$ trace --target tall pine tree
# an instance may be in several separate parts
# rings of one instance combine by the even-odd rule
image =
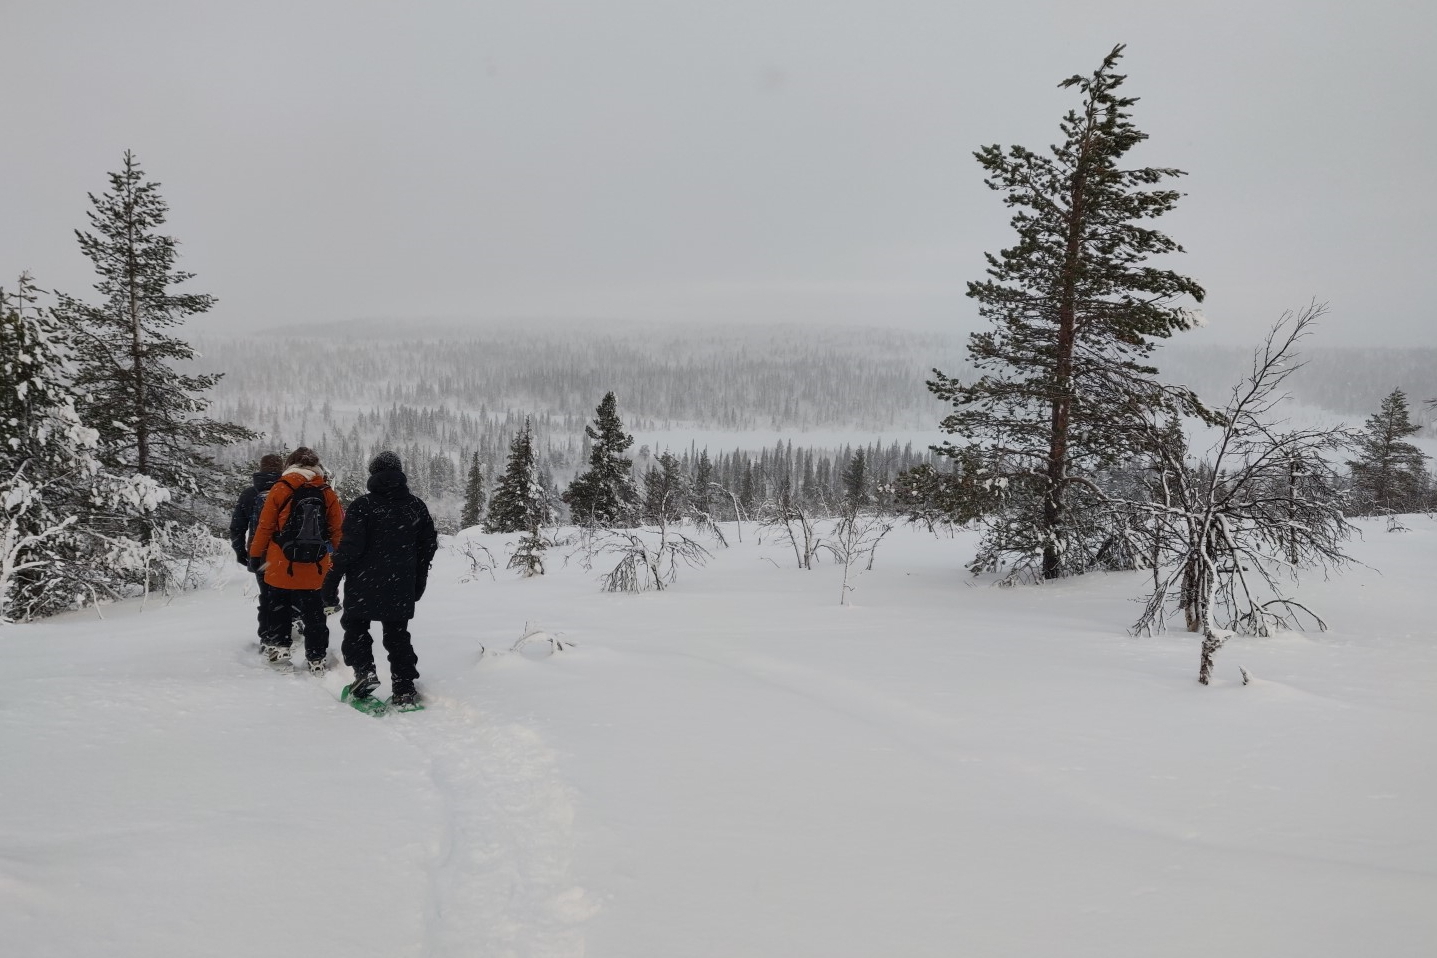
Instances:
[[[461,528],[471,528],[478,525],[483,514],[485,499],[484,476],[477,451],[473,454],[465,488],[464,501],[461,513]]]
[[[484,526],[485,531],[493,533],[534,532],[541,526],[553,520],[553,505],[550,495],[542,480],[533,448],[533,439],[530,419],[526,418],[524,425],[511,442],[508,462],[494,492]]]
[[[596,409],[594,423],[585,427],[585,435],[590,440],[589,469],[575,478],[563,495],[575,524],[606,527],[631,526],[636,522],[639,496],[632,476],[632,460],[622,455],[633,443],[633,437],[626,432],[618,415],[615,393],[607,392]]]
[[[843,471],[842,480],[844,491],[843,500],[849,511],[854,511],[872,501],[869,492],[870,479],[865,448],[859,447]]]
[[[211,295],[176,291],[192,274],[175,269],[178,241],[160,232],[169,211],[156,182],[149,182],[134,155],[126,151],[121,171],[110,174],[110,190],[101,196],[89,195],[93,208],[87,213],[92,231],[76,230],[79,244],[100,277],[94,287],[103,299],[95,306],[61,294],[59,310],[75,331],[76,384],[81,418],[99,430],[102,460],[111,469],[150,477],[177,497],[217,502],[219,473],[208,449],[256,437],[248,428],[201,417],[210,402],[204,395],[219,379],[220,374],[188,375],[176,368],[195,357],[191,345],[169,333],[189,316],[207,311],[216,302]]]
[[[706,448],[700,452],[696,463],[690,497],[692,507],[696,513],[706,515],[710,513],[714,496],[712,485],[715,481],[715,470]]]
[[[1369,417],[1357,438],[1357,457],[1347,462],[1352,471],[1355,512],[1363,515],[1405,512],[1422,508],[1422,495],[1426,481],[1425,463],[1427,456],[1416,446],[1404,440],[1420,430],[1420,426],[1412,422],[1405,393],[1395,388],[1382,402],[1378,412]]]
[[[1132,423],[1134,411],[1156,408],[1188,413],[1204,412],[1191,392],[1158,384],[1155,369],[1143,362],[1158,340],[1193,325],[1193,313],[1177,304],[1186,297],[1201,302],[1205,291],[1190,278],[1146,264],[1151,257],[1181,251],[1179,244],[1144,223],[1173,209],[1181,193],[1152,187],[1183,173],[1176,169],[1124,166],[1125,154],[1147,138],[1129,119],[1135,99],[1117,95],[1125,77],[1114,70],[1124,48],[1119,44],[1091,76],[1072,76],[1059,85],[1080,92],[1082,103],[1060,121],[1062,141],[1043,155],[1021,147],[986,146],[975,153],[990,188],[1003,194],[1019,241],[998,255],[987,254],[987,280],[969,283],[968,293],[992,328],[971,335],[968,346],[971,362],[983,375],[966,384],[936,371],[930,390],[955,406],[942,428],[969,441],[965,448],[946,442],[936,450],[960,461],[980,460],[979,475],[964,477],[983,490],[1002,489],[1000,513],[992,516],[975,567],[1012,562],[1052,578],[1085,570],[1096,553],[1087,511],[1073,508],[1073,500],[1104,468],[1130,456],[1140,441]]]

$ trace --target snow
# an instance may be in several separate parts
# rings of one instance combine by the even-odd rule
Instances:
[[[1401,535],[1372,520],[1353,551],[1370,566],[1302,587],[1333,631],[1231,640],[1218,655],[1215,685],[1198,687],[1196,636],[1127,637],[1143,575],[1090,576],[1040,587],[994,588],[961,572],[974,542],[895,529],[842,608],[837,564],[798,571],[787,544],[755,542],[752,526],[662,594],[601,594],[591,571],[551,550],[542,578],[470,576],[467,559],[442,549],[414,628],[428,710],[373,719],[337,703],[348,674],[279,676],[254,654],[252,580],[231,565],[211,589],[0,630],[0,666],[8,680],[0,711],[0,935],[7,954],[34,956],[424,955],[667,958],[675,956],[1272,956],[1428,955],[1437,936],[1437,763],[1437,636],[1431,592],[1437,521],[1416,515]],[[475,535],[500,557],[513,537]]]

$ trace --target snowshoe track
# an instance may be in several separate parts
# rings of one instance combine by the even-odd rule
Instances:
[[[550,751],[535,730],[517,723],[493,724],[478,710],[458,700],[430,694],[423,713],[387,715],[384,724],[428,758],[428,775],[438,798],[440,830],[429,869],[430,896],[422,954],[429,956],[493,956],[497,958],[582,958],[585,950],[582,922],[598,910],[582,890],[568,880],[573,850],[574,801]]]

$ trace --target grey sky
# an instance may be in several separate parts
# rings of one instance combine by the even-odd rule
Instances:
[[[83,292],[91,280],[71,233],[127,146],[163,186],[194,287],[221,298],[207,328],[368,317],[816,320],[970,328],[975,320],[963,283],[981,275],[981,254],[1012,242],[999,196],[985,189],[971,151],[988,142],[1048,145],[1073,94],[1055,88],[1064,75],[1091,71],[1115,42],[1123,41],[1138,125],[1153,135],[1140,160],[1187,169],[1185,202],[1161,224],[1190,251],[1178,264],[1208,288],[1209,339],[1247,339],[1284,309],[1316,297],[1332,304],[1322,341],[1437,344],[1429,281],[1437,255],[1437,196],[1431,160],[1437,147],[1437,3],[1384,1],[1035,2],[967,5],[949,0],[723,0],[719,2],[480,2],[0,0],[6,39],[0,61],[0,111],[5,176],[0,177],[0,274],[32,269],[42,284]]]

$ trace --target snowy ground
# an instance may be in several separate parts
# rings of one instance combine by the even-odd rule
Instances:
[[[0,938],[7,956],[590,956],[596,958],[863,956],[1431,956],[1437,937],[1437,602],[1437,522],[1417,517],[1406,535],[1370,523],[1354,551],[1372,566],[1304,590],[1333,623],[1330,633],[1236,640],[1220,654],[1217,685],[1199,688],[1193,637],[1127,638],[1142,578],[1118,574],[1008,591],[975,584],[960,571],[972,543],[897,530],[845,609],[834,566],[799,572],[785,548],[744,539],[664,594],[602,595],[590,573],[551,556],[550,576],[461,582],[463,559],[443,552],[415,627],[429,710],[373,720],[336,702],[345,669],[320,680],[272,673],[251,652],[253,613],[238,567],[226,585],[141,609],[136,603],[0,632],[6,694],[0,701]],[[558,654],[488,653],[510,647],[529,621],[577,645]],[[1259,680],[1241,687],[1239,664]]]

